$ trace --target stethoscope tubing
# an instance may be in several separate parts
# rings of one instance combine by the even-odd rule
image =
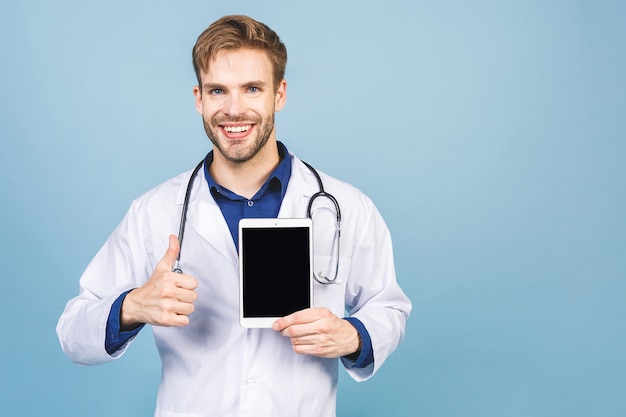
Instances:
[[[302,161],[315,177],[318,184],[319,191],[312,195],[309,200],[307,208],[307,217],[312,219],[312,207],[316,198],[323,197],[328,198],[335,206],[337,222],[336,224],[337,244],[337,261],[334,276],[332,279],[325,276],[319,271],[320,279],[314,274],[313,274],[316,281],[322,284],[332,284],[336,282],[339,268],[339,254],[341,213],[339,204],[336,198],[331,194],[325,191],[322,180],[319,174],[311,165],[304,161]],[[180,267],[180,259],[182,251],[184,233],[186,224],[188,207],[193,184],[198,173],[206,161],[203,158],[194,169],[191,175],[187,186],[181,214],[178,237],[179,245],[179,253],[172,267],[172,272],[183,273]]]
[[[187,185],[186,192],[184,200],[181,214],[181,218],[179,228],[178,238],[179,244],[179,252],[172,268],[172,272],[183,273],[180,267],[180,258],[182,250],[182,245],[183,241],[187,215],[188,207],[191,191],[193,187],[193,183],[199,171],[202,167],[205,161],[203,159],[194,169],[192,173],[189,181]]]

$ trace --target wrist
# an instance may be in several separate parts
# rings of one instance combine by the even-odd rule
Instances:
[[[352,361],[357,361],[361,353],[361,347],[362,343],[360,334],[357,332],[355,327],[356,337],[357,341],[356,342],[356,349],[351,353],[347,355],[345,355],[346,358]]]
[[[135,288],[127,293],[124,299],[120,308],[120,331],[127,331],[132,330],[138,327],[143,324],[138,320],[135,317],[133,313],[134,309],[134,294],[136,290]]]

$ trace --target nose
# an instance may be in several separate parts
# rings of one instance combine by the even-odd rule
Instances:
[[[224,105],[224,109],[223,110],[225,114],[232,116],[236,116],[240,115],[245,112],[243,102],[243,98],[237,93],[230,93]]]

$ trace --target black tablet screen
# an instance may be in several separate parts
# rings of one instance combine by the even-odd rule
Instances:
[[[274,227],[270,228],[242,228],[242,267],[243,315],[250,318],[259,317],[281,317],[302,309],[310,307],[311,292],[310,279],[310,258],[309,237],[310,229],[305,227]]]

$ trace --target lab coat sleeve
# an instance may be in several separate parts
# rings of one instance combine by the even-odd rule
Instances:
[[[355,244],[346,291],[346,303],[348,315],[359,319],[370,334],[375,362],[364,368],[350,367],[350,362],[341,360],[350,376],[357,381],[367,380],[377,371],[397,347],[404,337],[405,325],[412,307],[410,301],[398,285],[396,278],[391,237],[382,217],[371,201],[367,200],[369,208],[366,220],[359,228],[361,233]]]
[[[137,204],[133,203],[130,210],[93,259],[81,277],[79,294],[68,302],[58,322],[57,333],[63,351],[74,362],[85,365],[94,365],[111,361],[121,356],[132,340],[111,356],[105,351],[105,338],[106,324],[112,304],[122,292],[139,286],[148,279],[152,271],[148,241],[139,233],[141,228],[137,221]]]

